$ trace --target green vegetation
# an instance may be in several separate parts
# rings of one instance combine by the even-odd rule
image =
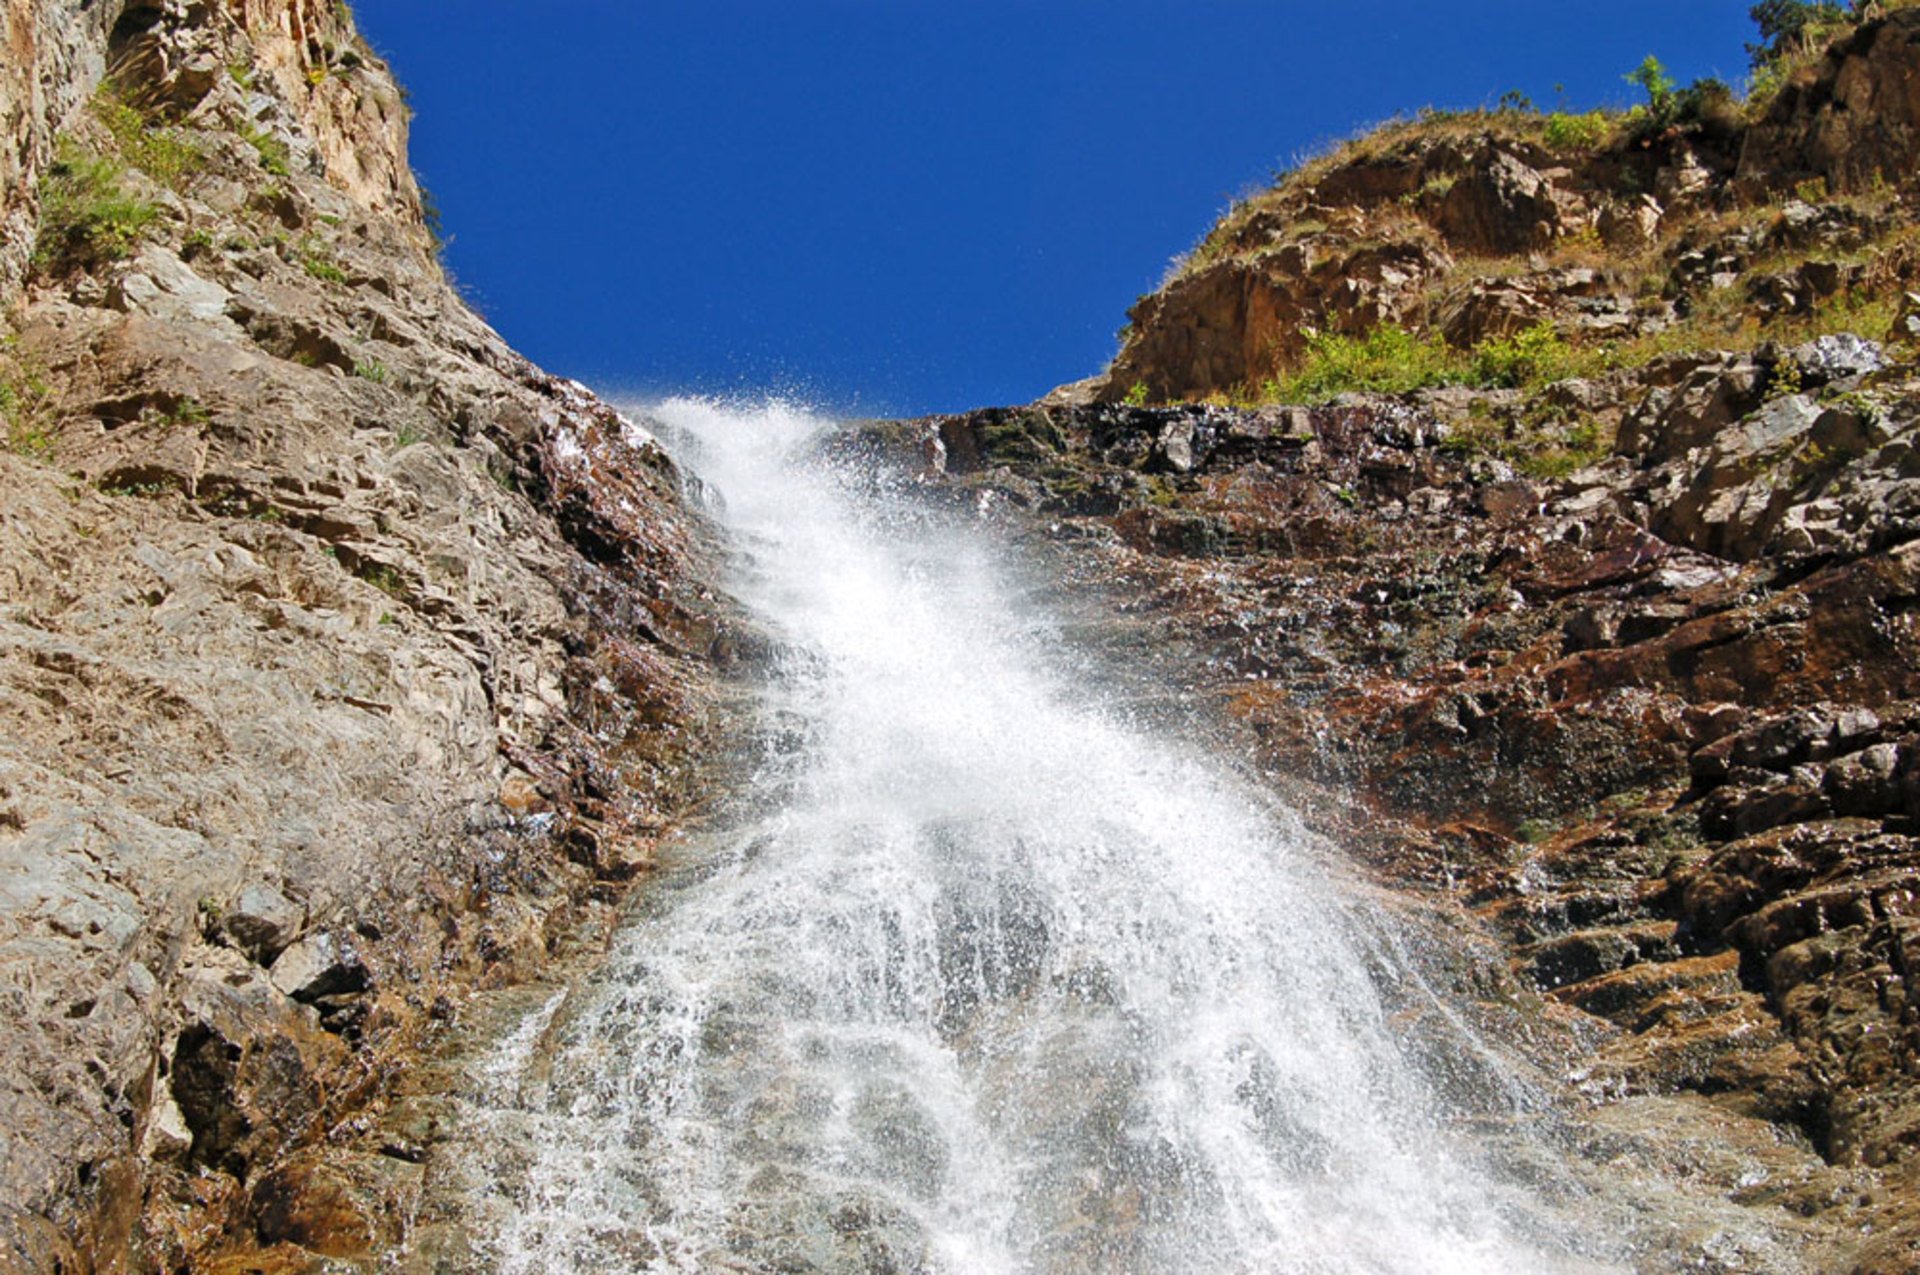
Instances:
[[[305,256],[303,260],[303,268],[309,276],[325,282],[344,283],[348,280],[347,274],[337,265],[323,256],[315,254]]]
[[[1420,336],[1393,324],[1384,324],[1359,337],[1320,332],[1308,335],[1306,352],[1296,370],[1264,384],[1261,397],[1269,401],[1318,403],[1350,390],[1398,394],[1433,386],[1464,383],[1469,377],[1461,356],[1436,335]]]
[[[1626,76],[1627,82],[1643,89],[1648,97],[1646,110],[1656,126],[1661,127],[1672,122],[1677,101],[1676,84],[1657,57],[1650,53],[1640,66]]]
[[[1473,354],[1473,382],[1484,387],[1516,388],[1548,384],[1577,374],[1577,355],[1552,324],[1542,322],[1509,337],[1491,338],[1475,347]]]
[[[1146,405],[1149,401],[1150,391],[1148,385],[1143,381],[1137,381],[1130,386],[1122,401],[1127,405],[1138,407]]]
[[[1788,58],[1803,55],[1820,46],[1850,22],[1849,10],[1833,0],[1761,0],[1748,11],[1762,39],[1746,46],[1752,67],[1756,71]]]
[[[198,399],[185,395],[168,406],[157,410],[151,409],[142,416],[165,428],[190,428],[197,429],[209,423],[211,416],[207,408]]]
[[[41,182],[39,223],[33,258],[36,267],[53,270],[67,263],[86,265],[124,258],[160,213],[159,207],[124,190],[125,166],[115,158],[94,154],[70,138],[61,140],[54,163]]]
[[[1556,111],[1545,119],[1543,139],[1549,147],[1562,152],[1590,151],[1599,147],[1612,132],[1613,121],[1605,112],[1595,111],[1579,114],[1570,114]]]
[[[1522,474],[1541,479],[1560,478],[1599,462],[1610,452],[1612,442],[1593,420],[1574,417],[1552,408],[1530,412],[1523,410],[1518,418],[1505,422],[1482,416],[1450,435],[1441,448],[1457,456],[1490,456],[1506,461]]]
[[[4,444],[7,451],[34,459],[47,459],[54,451],[55,404],[52,392],[44,377],[35,369],[25,366],[8,350],[0,351],[0,425],[4,430]]]
[[[185,189],[204,157],[199,148],[120,96],[110,87],[103,87],[91,104],[91,114],[109,131],[120,154],[128,164],[143,171],[160,184],[177,191]]]
[[[272,176],[286,177],[291,175],[291,157],[289,148],[285,142],[268,132],[250,125],[243,125],[239,130],[241,137],[252,146],[259,156],[263,168]]]
[[[394,568],[385,564],[369,561],[363,565],[359,573],[360,577],[389,596],[398,598],[404,596],[405,581]]]
[[[389,369],[378,359],[369,359],[356,362],[353,370],[357,377],[379,384],[386,384],[390,377]]]

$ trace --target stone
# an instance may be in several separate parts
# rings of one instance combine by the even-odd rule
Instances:
[[[1759,405],[1766,374],[1756,360],[1740,355],[1725,355],[1696,368],[1672,389],[1651,389],[1642,403],[1623,419],[1615,449],[1620,453],[1656,463],[1672,459],[1714,440],[1725,428]]]
[[[221,926],[237,946],[263,965],[270,965],[297,936],[306,919],[305,909],[271,887],[256,883],[245,888],[224,911],[221,918]]]
[[[1491,254],[1524,252],[1546,246],[1565,230],[1561,205],[1546,177],[1505,150],[1491,149],[1481,152],[1443,197],[1435,220],[1451,246],[1465,252]]]
[[[1885,353],[1879,343],[1852,334],[1840,333],[1825,335],[1791,348],[1786,354],[1807,383],[1816,386],[1870,374],[1886,367]]]
[[[330,932],[322,932],[300,940],[282,952],[269,968],[269,978],[274,988],[290,999],[310,1003],[329,996],[365,991],[371,985],[371,974],[362,961],[353,943]]]
[[[1665,210],[1659,201],[1651,195],[1643,194],[1624,201],[1610,201],[1603,206],[1599,216],[1598,229],[1604,243],[1612,250],[1631,253],[1644,249],[1656,241]]]
[[[159,1095],[149,1109],[138,1152],[144,1159],[184,1167],[192,1147],[193,1135],[177,1103],[170,1092]]]

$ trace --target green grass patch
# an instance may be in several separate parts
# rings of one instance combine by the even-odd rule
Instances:
[[[117,158],[94,154],[71,139],[61,140],[53,163],[41,182],[40,215],[33,260],[36,267],[49,270],[68,264],[90,265],[126,257],[161,212],[156,205],[127,192],[124,185],[126,167]]]
[[[241,136],[258,154],[262,167],[271,175],[277,177],[287,177],[291,175],[291,154],[286,142],[266,131],[245,124],[239,131]]]
[[[1396,325],[1382,325],[1357,338],[1328,332],[1309,335],[1306,351],[1297,369],[1265,383],[1261,397],[1271,402],[1320,403],[1346,392],[1404,393],[1427,387],[1468,383],[1472,372],[1470,361],[1436,335],[1417,335]]]
[[[108,131],[121,155],[129,165],[142,171],[159,183],[177,191],[184,190],[205,157],[198,147],[107,88],[102,88],[91,104],[91,113]]]

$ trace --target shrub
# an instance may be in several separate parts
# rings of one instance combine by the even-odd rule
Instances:
[[[1552,382],[1574,375],[1575,353],[1552,324],[1542,322],[1509,337],[1488,339],[1475,347],[1473,361],[1474,381],[1482,386],[1515,388]]]
[[[1469,378],[1464,359],[1436,335],[1422,337],[1387,323],[1358,338],[1331,333],[1312,333],[1298,370],[1268,383],[1262,390],[1266,398],[1292,402],[1318,402],[1348,391],[1400,393],[1431,386],[1463,383]]]
[[[1675,83],[1664,66],[1655,55],[1649,54],[1639,67],[1624,77],[1629,83],[1644,89],[1648,98],[1646,112],[1657,128],[1672,122],[1675,112]]]
[[[1555,112],[1547,117],[1543,138],[1549,147],[1563,151],[1579,151],[1596,149],[1605,141],[1612,128],[1611,122],[1604,112],[1595,111],[1582,114]]]
[[[33,259],[37,267],[54,268],[69,261],[84,265],[126,257],[145,230],[159,215],[158,207],[123,190],[125,167],[112,158],[91,154],[70,139],[64,139],[41,185],[39,223]]]

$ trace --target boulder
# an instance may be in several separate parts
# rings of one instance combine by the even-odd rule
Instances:
[[[263,965],[270,965],[296,937],[306,918],[305,909],[287,898],[277,890],[263,884],[255,884],[245,888],[225,910],[220,925],[236,946]]]
[[[364,991],[371,985],[371,974],[350,939],[326,931],[300,940],[281,953],[271,966],[269,976],[272,986],[282,994],[296,1001],[311,1003],[326,997]]]
[[[1561,201],[1547,177],[1505,150],[1489,148],[1475,157],[1466,173],[1458,177],[1442,198],[1435,216],[1437,226],[1455,250],[1486,255],[1521,253],[1544,247],[1569,229]]]

